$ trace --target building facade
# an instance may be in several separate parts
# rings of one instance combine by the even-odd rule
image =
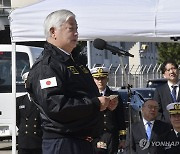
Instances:
[[[94,48],[92,44],[91,45],[91,62],[93,66],[90,67],[98,66],[102,66],[103,65],[107,67],[115,67],[117,68],[120,64],[121,66],[120,57],[122,60],[124,65],[128,65],[128,70],[132,69],[131,72],[135,73],[136,71],[140,71],[142,65],[143,67],[146,66],[148,66],[146,67],[152,66],[152,67],[156,65],[158,60],[157,49],[156,45],[153,41],[153,43],[149,42],[108,42],[113,46],[115,46],[128,52],[135,56],[134,57],[130,57],[114,55],[109,51],[107,50],[99,50]]]

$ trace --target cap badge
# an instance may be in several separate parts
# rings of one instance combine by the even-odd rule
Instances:
[[[179,110],[180,110],[180,104],[175,104],[174,107],[174,109]]]
[[[103,71],[103,69],[102,68],[98,68],[97,71],[98,73],[102,73]]]

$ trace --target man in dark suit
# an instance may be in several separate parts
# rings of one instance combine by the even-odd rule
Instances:
[[[124,113],[122,100],[119,95],[117,91],[113,91],[107,86],[108,80],[109,69],[106,67],[96,67],[90,70],[101,95],[105,96],[109,96],[111,100],[109,105],[107,109],[103,111],[104,117],[103,119],[104,121],[103,129],[99,138],[96,138],[93,142],[95,149],[96,154],[117,154],[118,150],[118,145],[120,149],[125,147],[125,141],[126,129]],[[115,104],[113,103],[117,104],[116,106],[112,105],[111,107],[111,104]]]
[[[41,154],[42,152],[42,134],[40,118],[40,113],[38,109],[33,102],[31,102],[29,97],[28,92],[27,94],[19,97],[17,97],[16,114],[16,121],[18,129],[18,154]],[[28,74],[28,72],[22,76],[22,77],[25,82],[26,82]]]
[[[172,60],[167,60],[162,64],[161,69],[163,76],[168,80],[167,83],[166,83],[161,86],[156,88],[154,95],[154,100],[156,100],[159,104],[160,109],[159,110],[160,116],[157,118],[164,121],[170,123],[169,118],[168,112],[166,109],[166,107],[169,103],[176,102],[180,101],[180,93],[179,91],[180,87],[179,76],[179,72],[178,65]]]
[[[152,100],[148,100],[143,104],[142,109],[142,119],[138,122],[132,124],[132,129],[128,131],[127,135],[126,144],[126,150],[124,150],[128,153],[135,154],[156,154],[157,152],[157,147],[152,144],[152,142],[156,141],[158,139],[158,135],[159,135],[169,130],[170,128],[169,124],[166,123],[159,120],[156,120],[156,118],[158,114],[158,104],[156,101]],[[131,136],[129,135],[130,133],[131,135]]]
[[[170,117],[170,121],[173,127],[173,129],[172,129],[166,133],[161,136],[160,135],[159,143],[165,143],[163,144],[158,146],[158,150],[157,148],[158,154],[179,154],[180,152],[180,102],[176,103],[172,103],[167,106],[167,111],[168,109]]]

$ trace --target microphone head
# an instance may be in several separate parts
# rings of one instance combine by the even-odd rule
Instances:
[[[93,46],[97,49],[102,50],[106,48],[106,41],[103,40],[99,38],[95,39],[93,42]]]

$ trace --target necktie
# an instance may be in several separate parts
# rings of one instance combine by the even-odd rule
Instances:
[[[172,86],[172,94],[173,102],[176,102],[176,90],[177,86]]]
[[[151,122],[147,122],[147,127],[146,132],[148,140],[150,140],[151,134]]]

